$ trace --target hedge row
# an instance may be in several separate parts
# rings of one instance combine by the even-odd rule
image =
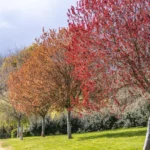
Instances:
[[[77,117],[72,117],[71,121],[72,129],[72,133],[90,132],[94,131],[98,131],[112,129],[121,128],[125,128],[141,126],[146,126],[149,114],[147,107],[141,107],[141,108],[136,110],[133,112],[129,112],[125,113],[120,116],[113,114],[108,114],[103,116],[99,113],[93,113],[89,115],[85,115],[81,118]],[[55,134],[67,134],[67,124],[66,115],[62,114],[59,118],[50,119],[50,117],[47,117],[46,120],[46,128],[45,133],[46,135]],[[30,127],[30,131],[31,135],[40,135],[41,127],[41,123],[39,122],[35,123],[32,123]]]

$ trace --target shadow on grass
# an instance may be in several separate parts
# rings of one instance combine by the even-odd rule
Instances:
[[[102,135],[97,135],[84,137],[80,137],[79,140],[79,141],[86,140],[94,139],[101,138],[112,138],[127,137],[141,136],[145,136],[146,135],[146,131],[144,130],[140,131],[124,131],[116,133],[115,132],[113,133],[103,133],[105,134],[99,133]]]

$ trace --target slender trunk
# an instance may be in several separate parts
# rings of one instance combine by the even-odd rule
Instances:
[[[45,137],[45,116],[42,116],[42,127],[41,136],[44,137]]]
[[[20,129],[20,140],[23,140],[23,126],[21,126]]]
[[[21,118],[18,118],[18,123],[17,134],[17,138],[21,137],[20,138],[20,140],[23,140],[23,126],[21,126]]]
[[[68,139],[71,139],[72,138],[71,131],[71,111],[68,110],[67,117],[67,129]]]
[[[21,124],[21,120],[22,119],[18,118],[18,122],[17,131],[17,138],[21,137],[20,136],[20,130]]]
[[[150,150],[150,115],[148,121],[147,130],[146,137],[144,145],[143,150]]]

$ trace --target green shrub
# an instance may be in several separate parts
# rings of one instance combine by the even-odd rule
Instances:
[[[82,118],[81,119],[82,124],[80,125],[82,125],[81,130],[83,130],[79,132],[88,132],[102,130],[103,126],[103,122],[102,117],[99,113],[92,113],[94,114],[86,115]]]
[[[14,128],[11,132],[11,138],[16,138],[17,136],[17,127],[15,130]]]
[[[62,114],[57,120],[57,129],[59,132],[59,133],[63,134],[67,134],[67,119],[65,114]]]
[[[32,123],[30,126],[30,131],[32,135],[36,136],[40,136],[41,134],[41,123],[39,122],[34,122],[36,123]]]
[[[149,114],[149,112],[146,105],[141,107],[135,110],[126,112],[127,113],[121,114],[118,118],[118,114],[112,114],[102,115],[98,112],[92,113],[87,115],[83,115],[83,117],[81,118],[73,116],[72,115],[71,122],[71,127],[72,133],[79,133],[96,131],[107,130],[109,129],[124,128],[143,126],[146,126]],[[67,118],[65,114],[63,114],[58,118],[51,119],[50,117],[47,117],[45,121],[46,122],[45,131],[45,135],[56,134],[67,134]],[[40,135],[41,133],[41,122],[31,123],[30,129],[32,135]]]
[[[23,137],[28,137],[32,136],[32,135],[29,130],[25,130],[23,133]]]
[[[54,118],[53,120],[49,118],[46,118],[45,134],[47,135],[59,133],[56,131],[58,131],[57,126],[57,122]]]
[[[67,134],[67,118],[65,114],[63,114],[58,118],[51,119],[50,117],[46,117],[45,122],[45,135],[56,134]],[[41,133],[41,122],[37,122],[35,123],[31,123],[30,128],[30,132],[32,135],[39,136]],[[74,133],[78,132],[79,128],[81,128],[81,120],[77,117],[72,117],[71,119],[72,133]]]
[[[6,126],[8,127],[2,126],[0,128],[0,139],[4,139],[9,138],[11,137],[11,133],[10,133],[12,129],[11,128],[11,127]]]
[[[102,118],[103,120],[103,130],[109,129],[113,129],[114,127],[114,125],[118,120],[117,116],[114,114],[111,114],[107,115]]]

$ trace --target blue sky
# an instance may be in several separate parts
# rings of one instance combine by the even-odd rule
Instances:
[[[66,27],[67,25],[67,16],[66,14],[71,5],[75,6],[76,2],[76,0],[0,0],[0,55],[4,56],[17,49],[20,49],[33,43],[35,39],[36,38],[40,36],[42,32],[42,26],[43,28],[44,26],[45,30],[52,29],[56,29],[59,27]]]

